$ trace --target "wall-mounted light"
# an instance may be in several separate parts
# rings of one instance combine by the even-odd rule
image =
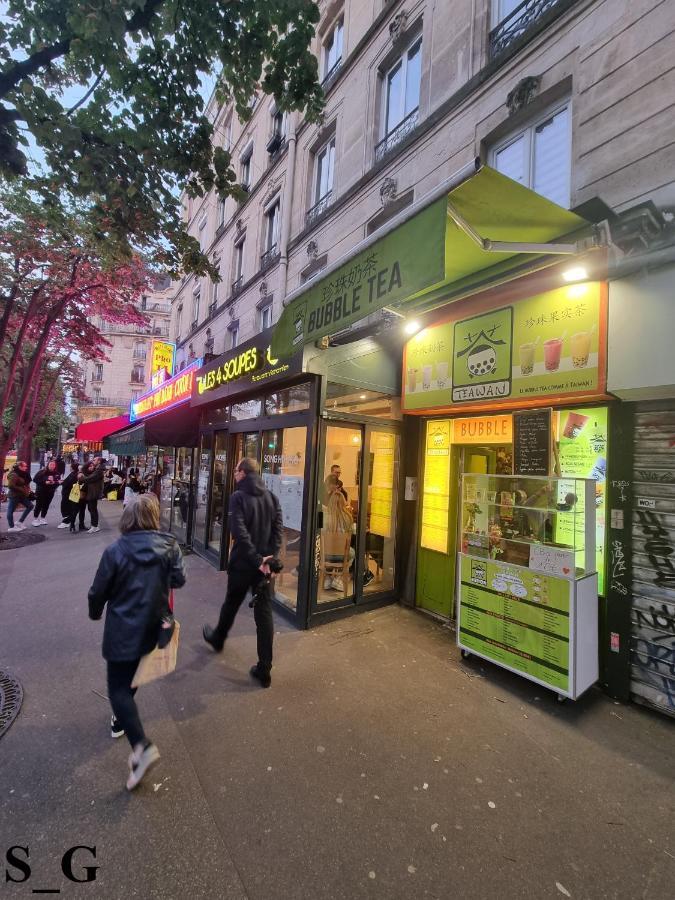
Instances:
[[[361,400],[366,400],[368,395],[364,394],[359,395],[359,396]]]
[[[588,280],[588,272],[584,267],[580,266],[572,267],[562,272],[562,279],[568,283],[578,282]]]
[[[410,320],[405,323],[404,328],[405,333],[409,335],[414,335],[420,330],[421,326],[419,322],[415,320]]]

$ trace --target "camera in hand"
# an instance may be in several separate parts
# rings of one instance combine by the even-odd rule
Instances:
[[[252,595],[252,598],[249,604],[250,609],[254,607],[258,601],[267,597],[271,598],[272,585],[271,584],[271,575],[280,573],[284,567],[284,563],[279,559],[274,557],[266,561],[270,570],[270,574],[261,579]]]
[[[283,562],[279,558],[273,557],[267,561],[267,565],[268,565],[272,574],[278,574],[283,570],[284,566]]]

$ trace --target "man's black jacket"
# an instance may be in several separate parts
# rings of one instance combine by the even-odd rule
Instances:
[[[278,556],[281,547],[283,531],[282,513],[277,497],[267,490],[259,475],[248,474],[238,483],[237,489],[231,494],[229,504],[229,526],[234,542],[230,555],[228,566],[229,571],[249,572],[259,568],[264,556]]]
[[[104,551],[88,597],[90,619],[100,619],[107,602],[102,651],[105,660],[130,661],[149,653],[156,645],[159,626],[162,617],[168,610],[169,588],[183,586],[185,582],[185,570],[181,552],[175,537],[161,532],[141,530],[124,534]]]

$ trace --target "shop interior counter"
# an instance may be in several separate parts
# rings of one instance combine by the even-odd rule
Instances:
[[[476,654],[556,692],[560,699],[575,699],[598,680],[598,581],[595,569],[595,520],[596,486],[592,479],[464,474],[460,514],[461,544],[457,568],[458,644],[464,656]]]

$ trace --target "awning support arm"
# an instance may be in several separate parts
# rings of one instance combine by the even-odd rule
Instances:
[[[490,239],[483,238],[461,215],[449,200],[447,206],[448,215],[462,231],[474,241],[482,250],[494,252],[525,253],[539,254],[543,253],[563,255],[573,255],[580,252],[580,246],[576,243],[529,243],[494,241]]]

